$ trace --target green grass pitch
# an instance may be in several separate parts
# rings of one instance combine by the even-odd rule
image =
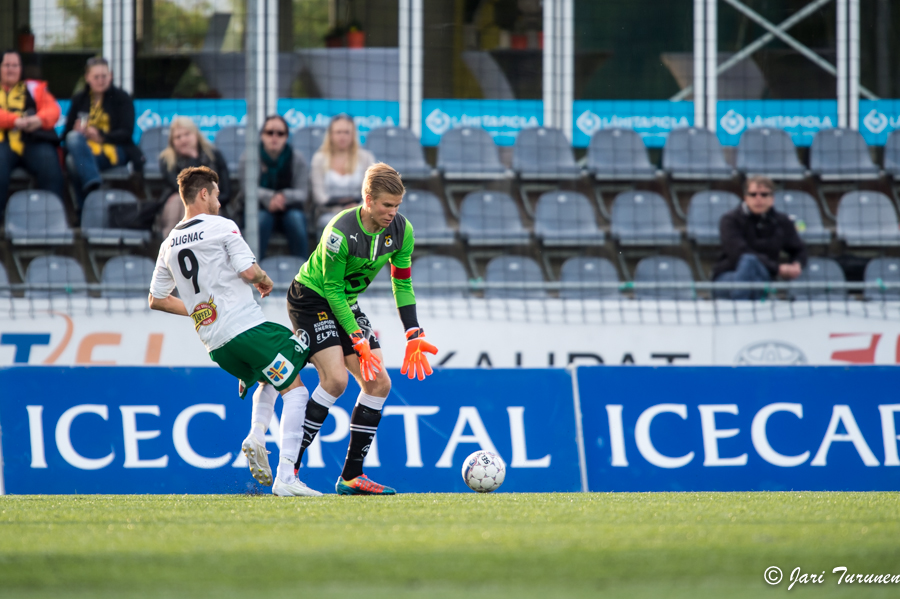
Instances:
[[[125,599],[135,597],[185,598],[416,597],[541,597],[732,597],[900,597],[900,584],[839,585],[831,570],[839,565],[861,574],[900,574],[900,496],[896,493],[790,493],[496,494],[409,494],[388,498],[327,496],[315,499],[262,496],[0,496],[0,597]],[[787,588],[792,568],[799,567],[811,574],[825,573],[825,583]],[[781,567],[785,578],[777,587],[765,584],[762,573],[771,565]]]

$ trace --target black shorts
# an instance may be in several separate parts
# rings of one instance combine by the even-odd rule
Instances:
[[[289,317],[295,334],[310,347],[310,357],[314,356],[317,352],[329,347],[340,345],[343,349],[343,356],[355,355],[350,338],[335,317],[327,300],[312,289],[306,287],[295,280],[289,289],[287,296]],[[358,304],[354,304],[350,307],[360,329],[369,340],[372,350],[381,347],[365,314],[360,311]]]

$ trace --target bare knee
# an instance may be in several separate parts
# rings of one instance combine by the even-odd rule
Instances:
[[[377,397],[386,397],[389,395],[391,388],[391,381],[386,371],[384,370],[379,372],[374,381],[360,381],[364,393]]]
[[[348,373],[344,367],[332,369],[323,369],[319,372],[320,380],[319,384],[325,392],[334,397],[338,397],[342,395],[346,388],[348,383]]]

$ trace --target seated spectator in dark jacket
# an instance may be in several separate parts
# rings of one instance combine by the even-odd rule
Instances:
[[[177,177],[182,170],[189,167],[208,166],[219,175],[219,202],[222,207],[226,206],[231,198],[230,181],[227,163],[223,156],[199,130],[194,121],[187,117],[178,117],[172,120],[169,131],[168,147],[159,155],[159,167],[166,185],[161,198],[162,208],[157,219],[157,228],[165,239],[169,233],[184,217],[185,210],[178,191]]]
[[[73,96],[67,117],[63,136],[68,154],[72,158],[73,166],[69,173],[80,207],[88,193],[101,186],[101,171],[132,162],[135,170],[141,171],[143,167],[143,157],[133,140],[135,113],[133,101],[128,93],[112,85],[112,74],[105,59],[97,57],[88,60],[85,77],[87,88]]]
[[[294,150],[288,142],[289,129],[286,121],[279,115],[272,115],[267,117],[261,130],[260,157],[260,172],[258,192],[259,205],[260,257],[265,257],[271,233],[277,224],[287,236],[290,254],[306,259],[308,255],[308,237],[306,225],[305,211],[308,195],[309,175],[307,165],[301,153]],[[244,175],[245,158],[242,154],[240,162],[240,175]]]
[[[54,129],[60,115],[60,108],[55,99],[48,91],[46,82],[34,80],[21,80],[22,66],[21,56],[15,51],[3,52],[0,64],[0,221],[2,221],[8,194],[8,190],[12,171],[20,165],[34,176],[38,188],[52,192],[62,198],[64,182],[57,151],[58,139]]]
[[[788,216],[774,210],[774,183],[766,177],[752,176],[745,182],[744,203],[723,215],[720,221],[720,232],[722,251],[720,258],[713,268],[713,277],[716,282],[740,283],[745,282],[770,282],[777,276],[788,281],[797,278],[808,260],[804,242],[800,239],[793,222]],[[759,298],[762,291],[746,289],[722,292],[719,296],[738,300]],[[782,254],[787,254],[787,262],[782,262]]]

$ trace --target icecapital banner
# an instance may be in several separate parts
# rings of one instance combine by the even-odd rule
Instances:
[[[3,477],[6,493],[231,493],[261,490],[252,479],[239,447],[250,426],[251,400],[239,400],[236,380],[219,368],[24,368],[0,369],[0,423],[2,427]],[[564,369],[548,371],[440,370],[424,381],[411,381],[392,370],[393,388],[375,439],[364,463],[370,478],[394,486],[401,492],[450,492],[466,490],[460,472],[465,457],[481,447],[496,452],[506,460],[509,472],[502,491],[577,491],[580,487],[571,378]],[[353,381],[329,414],[320,434],[305,455],[301,476],[313,488],[332,493],[349,443],[349,417],[359,391]],[[271,464],[277,464],[279,444],[278,423],[280,400],[267,437]],[[300,377],[311,389],[318,383],[315,370],[307,367]]]

